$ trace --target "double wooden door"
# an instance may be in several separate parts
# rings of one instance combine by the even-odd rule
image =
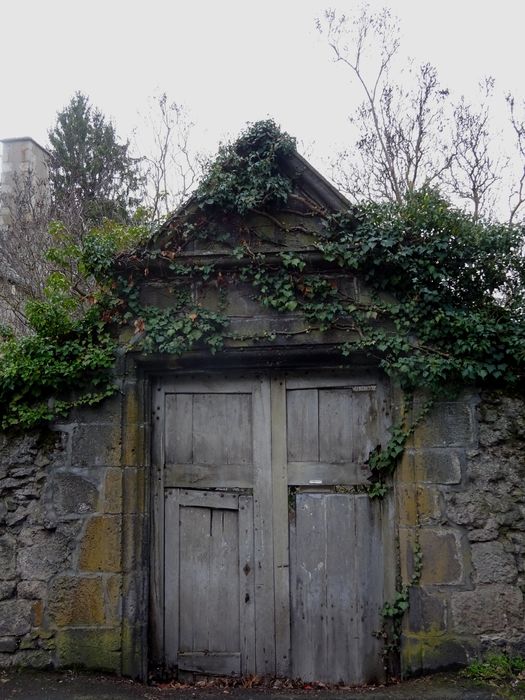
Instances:
[[[392,585],[384,557],[391,558],[391,519],[387,503],[373,502],[352,488],[366,481],[366,459],[371,449],[384,440],[390,406],[382,384],[367,377],[355,378],[335,373],[295,376],[180,376],[159,381],[153,390],[154,446],[154,545],[152,579],[152,609],[154,657],[166,667],[184,671],[222,675],[281,675],[313,680],[353,683],[370,682],[382,676],[381,647],[373,632],[380,628],[380,609]]]

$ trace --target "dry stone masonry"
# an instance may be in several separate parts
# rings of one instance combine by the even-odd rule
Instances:
[[[423,564],[420,586],[412,588],[410,609],[406,622],[402,649],[403,665],[406,670],[432,669],[455,664],[464,664],[480,653],[494,649],[511,653],[525,654],[525,616],[523,594],[525,587],[525,405],[523,400],[497,394],[469,395],[461,402],[441,405],[417,432],[412,446],[407,450],[398,474],[397,493],[401,568],[405,582],[409,580],[413,548],[421,548]]]
[[[122,502],[124,480],[130,486],[137,472],[133,468],[122,470],[121,460],[119,399],[115,399],[94,413],[78,414],[65,424],[19,436],[0,436],[0,666],[60,667],[77,665],[119,672],[122,668],[123,507]]]

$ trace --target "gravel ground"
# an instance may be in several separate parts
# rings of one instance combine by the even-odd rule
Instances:
[[[102,675],[71,672],[60,673],[3,671],[0,675],[0,700],[123,700],[132,699],[157,700],[161,698],[168,700],[176,698],[180,700],[212,700],[231,696],[231,700],[263,700],[268,697],[277,700],[298,700],[308,698],[315,700],[366,700],[370,699],[397,700],[495,700],[502,697],[519,699],[522,695],[501,694],[488,687],[483,687],[456,674],[437,674],[384,687],[328,690],[319,688],[298,690],[263,688],[179,687],[161,686],[148,686],[125,679]]]

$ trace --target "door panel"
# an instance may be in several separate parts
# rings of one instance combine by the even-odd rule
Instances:
[[[165,524],[166,537],[165,554],[166,607],[165,622],[166,655],[168,665],[188,671],[237,675],[245,671],[254,644],[253,621],[253,578],[250,574],[253,557],[253,525],[251,497],[194,490],[166,489]]]
[[[380,626],[379,611],[390,590],[384,567],[385,543],[392,534],[388,513],[361,494],[337,493],[335,487],[364,483],[368,474],[365,462],[370,450],[385,439],[388,420],[387,395],[380,383],[359,382],[340,372],[299,376],[255,377],[177,377],[160,382],[154,393],[156,526],[152,546],[157,567],[152,574],[152,604],[157,631],[152,644],[157,658],[170,667],[199,673],[226,674],[294,675],[310,680],[359,683],[381,679],[382,665],[379,642],[371,633]]]
[[[307,680],[322,680],[326,682],[365,683],[381,680],[381,642],[372,634],[381,627],[380,611],[385,599],[383,567],[382,519],[381,506],[364,495],[297,493],[295,500],[295,515],[290,532],[291,584],[292,676]]]

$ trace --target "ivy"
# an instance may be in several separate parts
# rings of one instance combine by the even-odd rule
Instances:
[[[217,157],[199,188],[195,198],[200,208],[205,210],[216,209],[222,212],[236,213],[242,216],[251,211],[286,204],[293,187],[291,179],[282,172],[282,165],[285,157],[296,149],[295,139],[282,132],[272,119],[254,123],[232,144],[223,145],[220,149]]]
[[[251,286],[254,299],[264,307],[304,319],[304,328],[293,333],[337,331],[342,339],[338,346],[343,357],[359,351],[369,354],[410,396],[417,390],[425,390],[431,399],[467,384],[491,384],[518,389],[523,385],[525,357],[525,274],[523,229],[492,222],[476,221],[459,211],[430,189],[412,194],[404,204],[368,204],[331,215],[297,192],[285,160],[295,149],[295,141],[269,120],[251,125],[234,144],[223,145],[191,201],[152,238],[140,221],[127,227],[106,221],[90,232],[80,247],[60,224],[55,229],[56,247],[50,252],[58,270],[48,282],[47,298],[28,306],[32,335],[26,339],[5,338],[1,341],[0,400],[4,424],[28,425],[39,416],[47,420],[83,395],[92,402],[109,390],[107,382],[115,351],[114,328],[125,324],[133,329],[133,341],[126,347],[146,353],[182,354],[198,347],[217,353],[232,334],[223,307],[212,309],[195,303],[191,287],[214,286],[224,302],[228,287],[241,281]],[[368,462],[372,474],[370,496],[382,496],[408,438],[421,417],[394,426],[389,444],[372,452]],[[170,278],[172,294],[169,310],[141,303],[140,289],[150,266],[162,264]],[[179,254],[194,240],[229,248],[234,265],[226,272],[209,263],[197,264],[183,260]],[[282,208],[304,217],[315,217],[322,227],[307,230],[309,252],[286,249],[288,227],[280,220]],[[249,216],[264,216],[280,231],[286,250],[270,256],[250,233]],[[356,275],[368,291],[365,302],[336,281],[337,274],[344,279]],[[278,335],[273,331],[243,338],[255,342]],[[81,277],[80,291],[74,289],[71,268]],[[147,243],[127,254],[121,252],[146,238]],[[98,384],[105,387],[102,391],[91,391]],[[67,396],[74,387],[77,398]]]

